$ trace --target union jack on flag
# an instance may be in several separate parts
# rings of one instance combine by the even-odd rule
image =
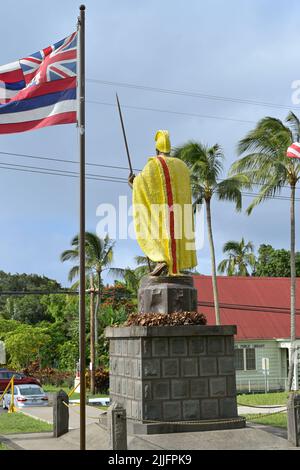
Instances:
[[[20,132],[58,124],[74,123],[77,119],[76,84],[77,77],[77,31],[51,46],[50,46],[15,62],[0,67],[0,134]]]

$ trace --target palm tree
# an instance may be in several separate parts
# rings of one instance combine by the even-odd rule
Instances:
[[[139,255],[134,258],[138,269],[140,269],[141,273],[144,272],[144,275],[149,274],[155,267],[156,263],[150,260],[148,257]]]
[[[143,276],[149,274],[154,268],[156,264],[155,262],[151,261],[148,257],[144,256],[137,256],[134,258],[137,266],[136,268],[132,268],[128,267],[124,268],[111,268],[109,272],[115,276],[113,277],[121,278],[125,283],[127,289],[136,297],[138,292],[139,284]]]
[[[86,258],[85,263],[86,269],[86,273],[89,277],[90,303],[90,353],[91,373],[90,388],[93,395],[95,392],[95,374],[96,352],[96,342],[98,326],[97,316],[100,310],[102,289],[102,274],[104,270],[108,269],[113,260],[113,252],[114,242],[110,239],[108,235],[103,239],[99,238],[96,234],[89,232],[85,232],[85,246]],[[74,260],[78,262],[79,258],[79,235],[77,235],[71,240],[72,249],[66,250],[61,254],[61,262]],[[79,273],[79,265],[75,264],[70,270],[68,278],[71,282]],[[94,304],[94,297],[97,290],[97,296],[96,307]]]
[[[231,240],[224,244],[223,253],[227,253],[228,257],[219,263],[218,268],[219,273],[223,274],[226,270],[227,276],[249,276],[248,266],[253,269],[255,265],[256,259],[254,253],[254,247],[252,242],[245,243],[244,238],[239,242]]]
[[[188,143],[174,150],[173,156],[180,158],[187,164],[191,172],[191,180],[194,205],[205,203],[211,258],[212,280],[215,310],[216,324],[220,325],[220,315],[216,271],[216,267],[215,252],[212,229],[211,206],[211,201],[214,195],[220,200],[225,200],[235,202],[236,210],[240,211],[242,204],[242,197],[240,189],[243,178],[238,175],[219,181],[223,168],[224,155],[220,146],[216,144],[211,147],[190,140]]]
[[[137,299],[138,290],[140,281],[141,279],[144,275],[144,273],[138,268],[133,269],[129,267],[125,267],[127,268],[113,268],[110,270],[113,275],[114,273],[114,277],[119,278],[117,279],[122,279],[122,283],[131,294],[135,300],[136,299]]]
[[[253,200],[247,210],[248,216],[256,206],[269,198],[279,194],[284,187],[289,186],[290,190],[290,252],[291,274],[291,305],[290,309],[291,313],[291,345],[289,370],[287,388],[291,391],[293,379],[296,332],[296,320],[295,313],[296,291],[295,252],[295,190],[300,177],[300,160],[287,158],[286,153],[289,146],[294,142],[300,140],[300,122],[298,118],[294,113],[290,112],[286,119],[287,126],[281,120],[271,117],[266,117],[259,121],[255,128],[247,134],[245,138],[240,141],[238,145],[238,153],[242,157],[233,164],[231,170],[231,175],[241,174],[247,177],[250,182],[254,185],[260,185],[259,193]]]

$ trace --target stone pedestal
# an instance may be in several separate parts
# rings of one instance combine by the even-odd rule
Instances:
[[[176,312],[191,311],[197,311],[197,290],[194,288],[192,276],[145,276],[141,282],[138,294],[138,312],[142,314],[145,313],[162,313],[167,314]]]
[[[245,419],[237,416],[237,409],[233,336],[236,332],[236,326],[219,326],[185,325],[186,326],[134,327],[110,327],[106,329],[106,336],[110,341],[110,395],[112,402],[118,403],[126,409],[128,425],[128,431],[132,433],[149,434],[239,428],[245,426]]]

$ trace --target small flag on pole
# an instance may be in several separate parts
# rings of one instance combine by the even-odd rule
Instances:
[[[294,142],[289,148],[288,146],[287,153],[287,157],[292,158],[300,158],[300,143],[298,142]]]
[[[48,47],[15,62],[0,67],[0,134],[5,134],[21,132],[59,124],[75,123],[77,119],[76,85],[77,63],[77,31],[68,37]]]

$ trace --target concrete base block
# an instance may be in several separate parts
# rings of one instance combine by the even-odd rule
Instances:
[[[176,326],[145,327],[141,326],[106,328],[106,336],[110,341],[110,396],[111,402],[120,404],[126,411],[128,423],[128,433],[149,434],[228,429],[245,427],[245,419],[238,417],[237,408],[233,337],[237,327],[228,325],[224,326],[187,325]]]
[[[209,422],[199,422],[194,424],[192,423],[187,424],[185,423],[146,423],[127,420],[127,432],[130,434],[142,434],[146,435],[157,434],[180,433],[187,432],[193,432],[214,431],[219,430],[238,429],[246,427],[246,421],[244,417],[238,417],[231,421],[227,419],[221,419]]]

